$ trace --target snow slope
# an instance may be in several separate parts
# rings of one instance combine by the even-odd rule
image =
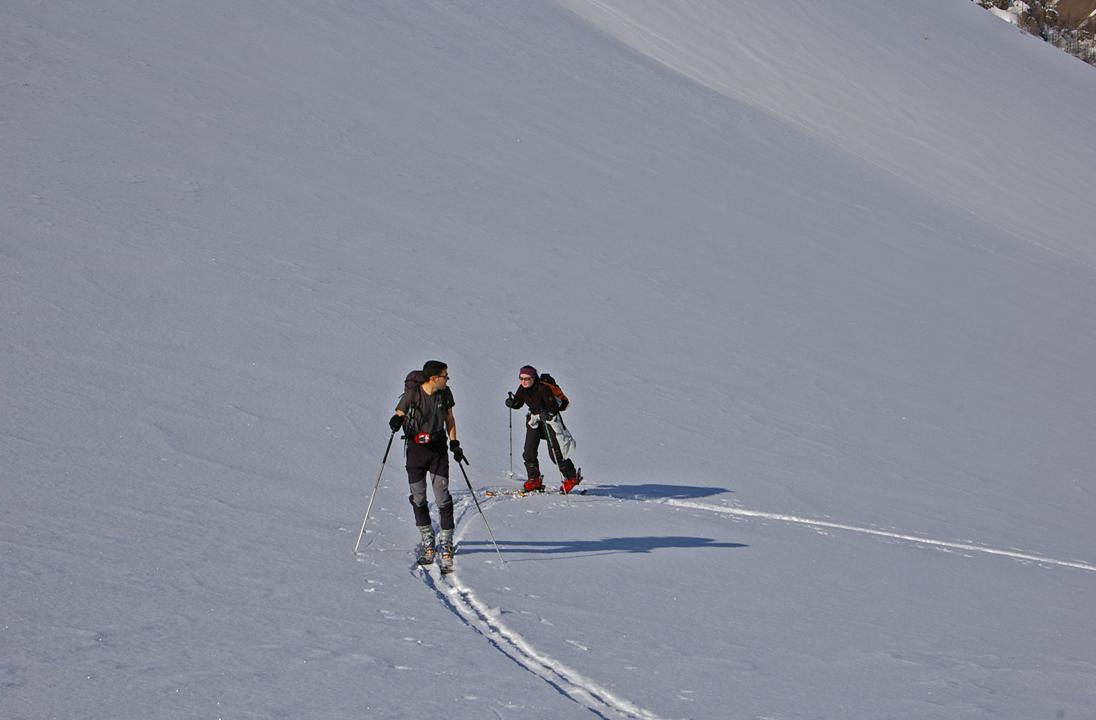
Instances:
[[[1090,372],[1096,348],[1091,145],[1076,137],[1096,108],[1092,70],[963,2],[811,4],[679,2],[450,3],[238,2],[226,6],[11,1],[0,8],[0,346],[4,404],[0,419],[0,717],[81,717],[824,718],[1085,717],[1094,699],[1096,393]],[[364,553],[351,552],[388,437],[386,423],[406,371],[435,356],[449,362],[470,481],[478,488],[510,487],[506,396],[524,362],[552,372],[568,392],[587,495],[481,498],[505,566],[458,474],[459,572],[447,579],[412,568],[413,530],[398,451],[385,466]]]
[[[956,8],[953,0],[925,0],[901,9],[871,0],[846,0],[837,8],[821,3],[727,3],[711,0],[667,4],[652,0],[562,0],[564,4],[648,56],[714,90],[772,114],[934,195],[937,199],[994,226],[996,230],[1092,264],[1096,256],[1087,206],[1096,190],[1088,128],[1094,79],[1090,69],[1076,63],[1064,63],[1040,39],[989,27],[993,21],[977,7]]]

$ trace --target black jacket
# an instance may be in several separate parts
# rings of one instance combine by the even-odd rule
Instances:
[[[527,405],[532,413],[537,414],[543,411],[555,413],[566,409],[567,403],[560,405],[551,389],[543,383],[538,380],[529,388],[519,387],[514,396],[515,402],[511,404],[515,409]]]

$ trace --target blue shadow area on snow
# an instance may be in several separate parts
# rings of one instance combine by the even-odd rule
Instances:
[[[724,493],[733,492],[725,488],[646,483],[644,484],[610,485],[599,484],[588,489],[585,494],[591,496],[604,496],[629,499],[690,499],[708,497]]]
[[[636,537],[616,537],[593,540],[527,541],[499,541],[500,552],[518,554],[597,555],[625,553],[630,554],[648,554],[656,550],[676,548],[699,548],[722,549],[745,548],[746,544],[727,542],[717,542],[710,538],[682,536],[640,536]],[[473,540],[460,542],[458,554],[494,553],[495,549],[491,541]]]

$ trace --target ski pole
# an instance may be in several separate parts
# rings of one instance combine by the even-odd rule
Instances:
[[[561,454],[558,445],[558,438],[555,438],[554,433],[548,422],[542,419],[540,423],[543,427],[544,435],[547,442],[550,457],[558,468],[562,461]]]
[[[513,479],[514,475],[513,468],[513,428],[512,424],[513,408],[508,405],[509,409],[509,450],[510,460],[509,479]],[[512,401],[514,396],[512,392],[508,392],[508,398]]]
[[[460,469],[477,508],[486,525],[493,544],[501,561],[505,566],[506,562],[502,555],[489,524],[467,475],[461,462],[456,463]]]
[[[381,466],[375,481],[359,535],[354,550],[356,555],[359,551],[359,546],[365,531],[366,526],[377,491],[396,431],[392,431],[382,461]],[[372,540],[365,545],[368,546]]]

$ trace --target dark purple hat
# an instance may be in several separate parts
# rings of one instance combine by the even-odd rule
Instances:
[[[519,369],[519,377],[522,375],[527,375],[531,376],[535,379],[539,379],[539,375],[534,367],[529,365],[525,365]]]

